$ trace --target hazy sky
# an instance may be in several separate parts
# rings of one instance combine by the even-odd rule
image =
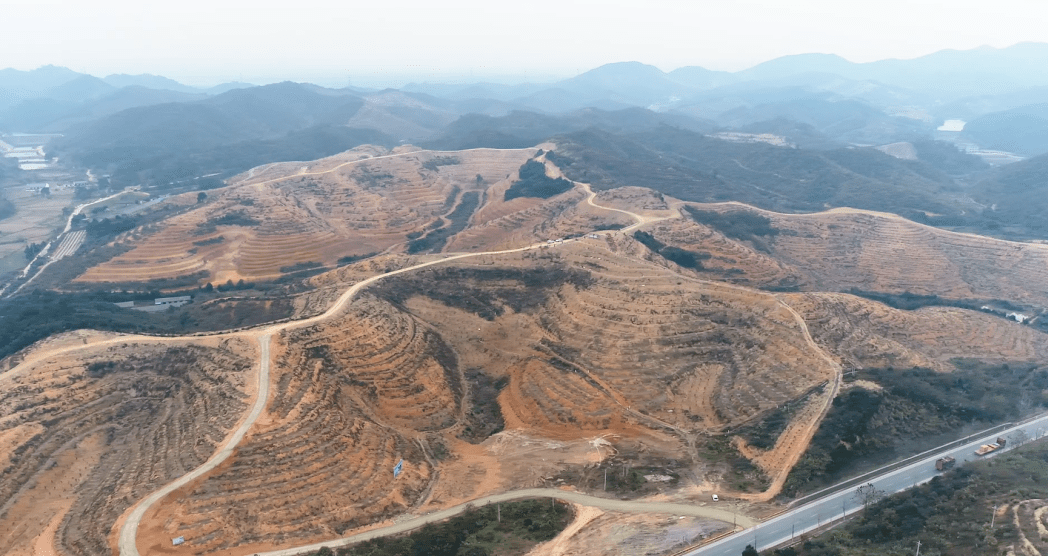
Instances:
[[[156,73],[199,86],[237,79],[260,83],[289,79],[335,85],[383,81],[396,86],[407,78],[454,79],[515,75],[537,80],[570,76],[608,62],[637,60],[668,70],[695,64],[712,69],[738,70],[781,55],[811,52],[835,53],[856,62],[888,58],[911,58],[946,48],[966,49],[984,45],[1003,47],[1022,41],[1048,42],[1048,3],[1044,0],[642,0],[539,0],[351,1],[286,0],[281,2],[225,0],[182,0],[175,2],[108,0],[0,0],[0,68],[30,69],[50,63],[101,76],[113,73]]]

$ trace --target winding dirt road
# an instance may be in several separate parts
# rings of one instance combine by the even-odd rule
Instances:
[[[530,498],[551,498],[606,510],[626,513],[665,514],[710,518],[730,523],[735,519],[737,527],[746,528],[755,526],[757,522],[746,516],[721,509],[695,505],[664,502],[635,502],[595,497],[575,492],[555,489],[536,488],[518,490],[479,498],[470,502],[419,517],[403,521],[394,525],[330,541],[320,542],[288,549],[259,553],[258,556],[291,556],[307,552],[316,551],[323,547],[335,548],[376,538],[407,532],[427,524],[445,520],[463,513],[467,508]]]
[[[121,530],[118,543],[119,551],[122,556],[138,556],[137,543],[137,533],[142,517],[154,504],[176,490],[205,475],[229,458],[263,411],[268,400],[270,360],[269,350],[271,335],[267,333],[258,337],[260,348],[259,357],[260,361],[256,396],[250,412],[220,449],[205,463],[153,493],[138,504],[125,521]]]
[[[546,246],[545,241],[509,250],[455,254],[367,278],[351,286],[323,313],[301,320],[263,325],[253,329],[212,333],[207,336],[251,338],[258,343],[260,360],[255,399],[249,412],[215,454],[202,465],[154,492],[134,506],[120,525],[118,544],[120,556],[139,556],[136,542],[141,519],[155,504],[173,492],[206,475],[229,458],[263,412],[268,402],[270,364],[270,345],[273,336],[288,330],[304,327],[326,320],[340,313],[362,289],[387,277],[466,258],[509,254]],[[686,504],[614,500],[554,489],[525,489],[479,498],[469,504],[480,505],[527,498],[550,497],[608,510],[635,513],[664,513],[702,517],[737,523],[747,528],[757,523],[748,517],[717,508]],[[381,536],[396,534],[453,516],[465,510],[468,505],[460,505],[383,528],[336,540],[295,548],[265,553],[265,556],[283,556],[318,549],[322,546],[340,546]],[[169,337],[122,335],[81,345],[69,346],[32,355],[10,371],[0,376],[0,385],[30,368],[34,362],[57,355],[102,345],[135,342],[165,343],[198,340],[200,335]],[[621,230],[594,232],[601,235],[625,233],[648,224],[681,216],[645,216],[625,210],[600,205],[595,202],[596,194],[586,183],[573,182],[588,193],[586,202],[595,208],[617,212],[630,216],[636,223]],[[260,185],[302,176],[327,174],[349,165],[380,159],[414,154],[421,151],[412,151],[345,162],[325,171],[307,172],[259,182],[245,185]],[[779,300],[796,318],[808,343],[826,357],[828,362],[839,367],[812,339],[801,315]],[[838,371],[833,393],[838,388],[840,375]],[[730,286],[742,290],[753,291],[739,286]]]
[[[802,333],[806,344],[826,362],[834,374],[830,389],[821,396],[822,405],[808,422],[791,424],[780,437],[780,443],[786,441],[782,454],[773,454],[781,449],[778,442],[769,452],[773,460],[776,456],[780,459],[775,466],[777,470],[771,477],[769,488],[757,494],[737,494],[738,498],[759,502],[765,502],[771,500],[781,492],[789,473],[800,459],[824,418],[831,408],[834,400],[839,392],[843,377],[843,368],[833,357],[814,340],[802,315],[780,297],[776,296],[776,300],[780,306],[790,313]],[[625,210],[599,205],[595,201],[597,195],[588,184],[571,180],[574,184],[587,192],[587,204],[596,208],[625,214],[635,219],[636,223],[618,231],[626,233],[648,224],[682,217],[681,207],[687,203],[680,201],[675,202],[669,207],[676,213],[672,216],[644,216]],[[557,167],[546,161],[547,173],[551,177],[564,177]],[[726,283],[718,282],[718,286],[739,291],[751,292],[753,289]],[[686,439],[686,434],[677,427],[658,421],[665,426],[678,431]],[[755,210],[761,210],[741,203],[732,202],[728,204],[743,206]],[[688,278],[705,283],[709,281],[696,279]],[[654,418],[638,414],[650,420]],[[636,415],[636,411],[629,411]]]

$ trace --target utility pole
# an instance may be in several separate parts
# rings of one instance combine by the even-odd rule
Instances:
[[[919,556],[920,551],[921,541],[918,540],[917,545],[916,555],[914,556]]]
[[[606,491],[607,489],[607,482],[608,470],[609,469],[605,468],[604,479],[604,486],[603,490]]]
[[[993,511],[991,519],[991,530],[992,530],[994,526],[997,508],[998,506],[995,504],[993,508]]]
[[[501,522],[501,506],[499,502],[497,505],[497,519],[500,524]]]

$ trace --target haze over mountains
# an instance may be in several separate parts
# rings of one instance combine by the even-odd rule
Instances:
[[[918,104],[941,117],[968,117],[1038,102],[1048,85],[1048,76],[1028,68],[1043,67],[1048,60],[1048,43],[1022,43],[1001,50],[988,47],[964,51],[946,50],[915,59],[854,63],[831,54],[808,54],[781,57],[735,73],[708,70],[697,66],[684,67],[668,72],[637,62],[612,63],[555,83],[526,83],[515,85],[484,83],[441,84],[437,83],[413,83],[402,88],[405,93],[421,93],[448,100],[489,99],[506,103],[501,109],[531,109],[544,112],[561,112],[585,107],[615,109],[630,106],[653,107],[660,111],[734,97],[737,105],[790,100],[820,92],[863,100],[878,107]],[[58,102],[81,103],[97,100],[128,86],[198,95],[215,95],[248,84],[228,83],[205,89],[190,87],[163,77],[152,75],[114,75],[98,78],[51,65],[31,71],[0,70],[0,111],[33,99],[47,99]],[[368,94],[375,90],[345,88],[343,93]],[[4,117],[2,129],[14,130]]]
[[[201,90],[155,75],[114,75],[98,78],[51,65],[31,71],[0,70],[0,132],[62,133],[47,145],[47,153],[110,176],[113,186],[143,185],[160,189],[214,187],[223,179],[262,163],[326,157],[365,143],[388,147],[406,143],[447,150],[481,147],[522,148],[556,137],[592,150],[594,137],[605,137],[599,159],[635,159],[640,151],[681,160],[688,198],[738,198],[739,172],[751,174],[742,181],[764,189],[773,175],[804,181],[816,173],[836,184],[784,204],[768,199],[752,201],[769,208],[807,210],[843,205],[892,210],[906,215],[938,214],[958,225],[1000,229],[1002,214],[978,208],[1014,204],[979,185],[1005,183],[1048,150],[1048,112],[1045,108],[1048,75],[1027,68],[1048,66],[1048,43],[1022,43],[1008,48],[943,51],[916,59],[853,63],[833,55],[816,54],[781,57],[733,74],[688,66],[668,72],[637,62],[612,63],[552,84],[414,83],[400,89],[331,88],[288,82],[257,87],[236,82]],[[966,149],[998,150],[1033,159],[997,176],[976,158],[931,140],[946,140]],[[841,187],[862,191],[867,178],[883,183],[886,175],[896,176],[891,186],[907,194],[893,197],[896,206],[843,193]],[[658,139],[671,127],[688,148],[670,155]],[[949,118],[968,122],[962,132],[941,132],[936,129]],[[732,175],[730,190],[702,193],[701,182],[713,187]],[[896,158],[872,151],[831,152],[858,147],[879,147]],[[900,168],[872,179],[869,172],[886,165]],[[1026,237],[1030,225],[1004,226]],[[826,174],[816,160],[835,160]],[[785,148],[811,152],[777,156]],[[717,161],[704,154],[719,151]]]
[[[110,176],[114,186],[203,187],[262,163],[321,158],[367,143],[388,147],[408,143],[445,150],[481,147],[522,148],[556,137],[589,132],[566,142],[584,144],[603,133],[609,143],[667,155],[653,131],[672,127],[694,151],[678,152],[690,178],[699,167],[710,183],[750,167],[757,158],[765,173],[753,187],[765,187],[768,177],[818,173],[820,152],[875,146],[896,158],[869,151],[825,155],[832,159],[853,161],[830,171],[868,176],[873,167],[925,163],[927,167],[894,171],[897,186],[915,196],[937,183],[934,203],[910,203],[896,212],[945,214],[971,224],[973,208],[1010,205],[971,184],[1000,183],[1022,173],[1023,164],[1002,176],[991,176],[984,163],[930,141],[943,139],[969,151],[994,150],[1032,159],[1048,151],[1048,74],[1028,69],[1048,66],[1048,43],[1022,43],[1003,49],[946,50],[915,59],[854,63],[834,55],[812,54],[781,57],[733,74],[691,66],[667,72],[638,62],[611,63],[558,82],[509,85],[488,83],[414,83],[397,89],[331,88],[288,82],[259,87],[233,82],[206,89],[193,88],[157,75],[115,75],[99,78],[52,66],[26,71],[0,70],[0,132],[62,134],[47,145],[47,153]],[[847,200],[825,190],[809,198],[834,207]],[[947,118],[968,122],[961,133],[936,131]],[[699,161],[711,149],[722,153],[713,167]],[[944,202],[942,191],[977,203]],[[783,147],[813,153],[776,157]],[[823,206],[793,199],[794,210]],[[884,208],[884,203],[871,201],[860,208]],[[799,171],[798,159],[814,164]]]

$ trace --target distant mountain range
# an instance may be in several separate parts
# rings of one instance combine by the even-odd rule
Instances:
[[[1048,152],[1048,102],[1038,104],[1028,105],[980,116],[967,124],[964,130],[963,137],[974,143],[987,148],[1007,151],[1029,156]]]
[[[22,132],[62,132],[74,125],[109,115],[130,108],[174,102],[187,102],[239,88],[254,87],[245,83],[228,83],[205,89],[190,87],[165,77],[150,75],[115,75],[99,78],[56,66],[46,66],[32,71],[0,70],[0,130]]]
[[[112,175],[118,184],[162,184],[204,174],[231,175],[258,161],[315,158],[356,146],[360,140],[389,146],[410,143],[445,149],[531,146],[552,137],[595,129],[618,134],[645,133],[664,126],[739,141],[771,140],[760,135],[776,135],[780,144],[815,150],[926,141],[938,137],[1031,157],[1048,151],[1048,73],[1036,70],[1048,66],[1048,44],[1024,43],[1007,48],[943,51],[916,59],[853,63],[834,55],[814,54],[781,57],[735,73],[692,66],[667,72],[639,62],[612,63],[555,83],[495,84],[411,84],[399,90],[331,89],[308,84],[282,83],[260,87],[231,82],[204,90],[157,75],[112,75],[99,78],[52,65],[30,71],[0,70],[0,132],[60,133],[65,136],[47,146],[53,154]],[[965,131],[947,136],[935,131],[945,118],[967,120]]]
[[[420,83],[408,85],[403,89],[446,97],[487,96],[504,100],[555,98],[558,91],[605,101],[619,101],[637,105],[721,89],[725,92],[750,89],[755,82],[761,83],[763,88],[804,85],[845,92],[849,87],[883,92],[888,100],[914,100],[920,98],[940,105],[970,96],[995,95],[1037,87],[1048,87],[1048,74],[1035,70],[1048,64],[1048,43],[1021,43],[1007,48],[982,47],[967,51],[946,50],[910,60],[884,60],[866,63],[853,63],[833,54],[806,54],[781,57],[738,72],[715,71],[695,66],[679,68],[667,73],[654,67],[635,62],[608,64],[572,78],[546,85],[509,86],[485,84],[455,86],[451,85]]]
[[[55,66],[46,66],[30,71],[22,71],[9,68],[0,70],[0,110],[8,109],[21,101],[42,98],[64,101],[81,102],[98,98],[127,87],[133,87],[193,94],[218,94],[236,88],[244,88],[254,86],[246,83],[227,83],[204,89],[188,86],[168,78],[149,74],[136,75],[116,74],[101,78],[76,72],[67,68]]]

